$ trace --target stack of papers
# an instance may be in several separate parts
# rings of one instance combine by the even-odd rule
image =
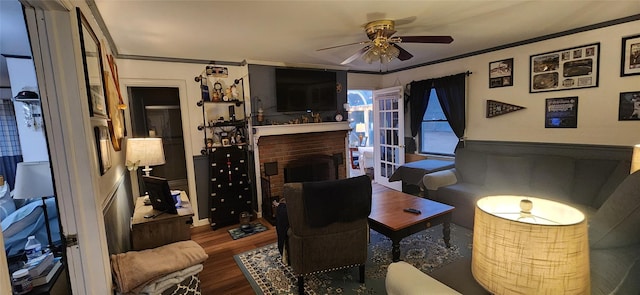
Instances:
[[[33,278],[41,275],[45,270],[53,265],[54,261],[53,253],[46,253],[34,259],[28,260],[25,266],[29,271],[29,275]]]
[[[60,267],[61,267],[62,263],[60,260],[60,257],[56,258],[55,257],[54,263],[51,265],[37,277],[32,277],[32,284],[34,287],[46,284],[50,281]]]

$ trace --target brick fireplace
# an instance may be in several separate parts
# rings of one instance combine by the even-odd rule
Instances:
[[[263,208],[262,203],[268,201],[262,197],[262,181],[261,177],[265,177],[265,171],[264,164],[277,162],[277,174],[269,177],[271,196],[282,196],[282,190],[284,182],[284,170],[291,161],[319,155],[338,157],[343,160],[337,166],[337,175],[339,179],[346,178],[346,140],[347,134],[350,129],[347,122],[333,122],[329,123],[319,123],[290,125],[254,126],[254,150],[256,171],[260,171],[260,177],[256,177],[256,185],[258,193],[258,206],[261,216]]]

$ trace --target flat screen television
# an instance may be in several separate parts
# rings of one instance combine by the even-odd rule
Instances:
[[[153,176],[148,176],[144,175],[142,176],[145,189],[147,192],[152,205],[153,209],[166,213],[173,214],[177,214],[177,210],[175,205],[175,201],[172,195],[166,178],[157,177]]]
[[[337,111],[336,72],[332,71],[305,69],[275,68],[277,112],[288,112],[309,111],[313,112],[322,111]]]

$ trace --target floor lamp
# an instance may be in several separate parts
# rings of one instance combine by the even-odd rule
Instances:
[[[54,195],[54,193],[50,163],[47,161],[40,161],[38,162],[21,162],[17,164],[16,176],[15,180],[14,199],[22,199],[41,198],[44,214],[48,243],[47,247],[53,247],[53,245],[49,220],[45,199]]]

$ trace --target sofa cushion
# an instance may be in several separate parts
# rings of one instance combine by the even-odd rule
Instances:
[[[533,167],[530,182],[532,192],[536,197],[569,201],[570,199],[572,185],[575,168],[575,160],[571,158],[558,156],[531,156]]]
[[[614,289],[630,288],[634,285],[638,284],[637,276],[630,278],[631,282],[625,282],[630,279],[624,280],[625,276],[629,273],[637,262],[636,261],[640,256],[640,247],[634,245],[629,247],[610,249],[594,249],[590,250],[591,294],[639,294],[637,293],[614,293]]]
[[[598,210],[591,220],[589,236],[591,248],[598,249],[616,247],[622,247],[640,243],[640,235],[635,234],[640,226],[640,170],[628,176],[624,180]]]
[[[594,159],[579,159],[575,161],[575,171],[572,185],[571,196],[572,202],[586,205],[593,206],[593,201],[598,195],[603,185],[616,167],[618,161]],[[609,193],[613,192],[614,187]]]
[[[392,263],[388,266],[385,281],[385,288],[388,295],[400,295],[425,294],[426,291],[431,294],[460,294],[460,293],[443,284],[416,268],[410,264],[402,261]]]
[[[480,152],[464,149],[465,148],[456,150],[455,161],[456,172],[460,175],[458,181],[481,185],[485,184],[485,173],[487,165],[486,159],[488,154]]]
[[[526,157],[513,156],[491,155],[487,155],[487,169],[485,182],[485,186],[491,191],[497,193],[503,193],[507,194],[514,193],[528,193],[530,190],[530,182],[531,168],[532,164],[530,158]]]
[[[609,174],[606,182],[602,186],[597,196],[592,202],[591,206],[595,208],[599,208],[610,196],[616,189],[623,180],[628,176],[630,169],[630,161],[619,161],[615,169]]]

